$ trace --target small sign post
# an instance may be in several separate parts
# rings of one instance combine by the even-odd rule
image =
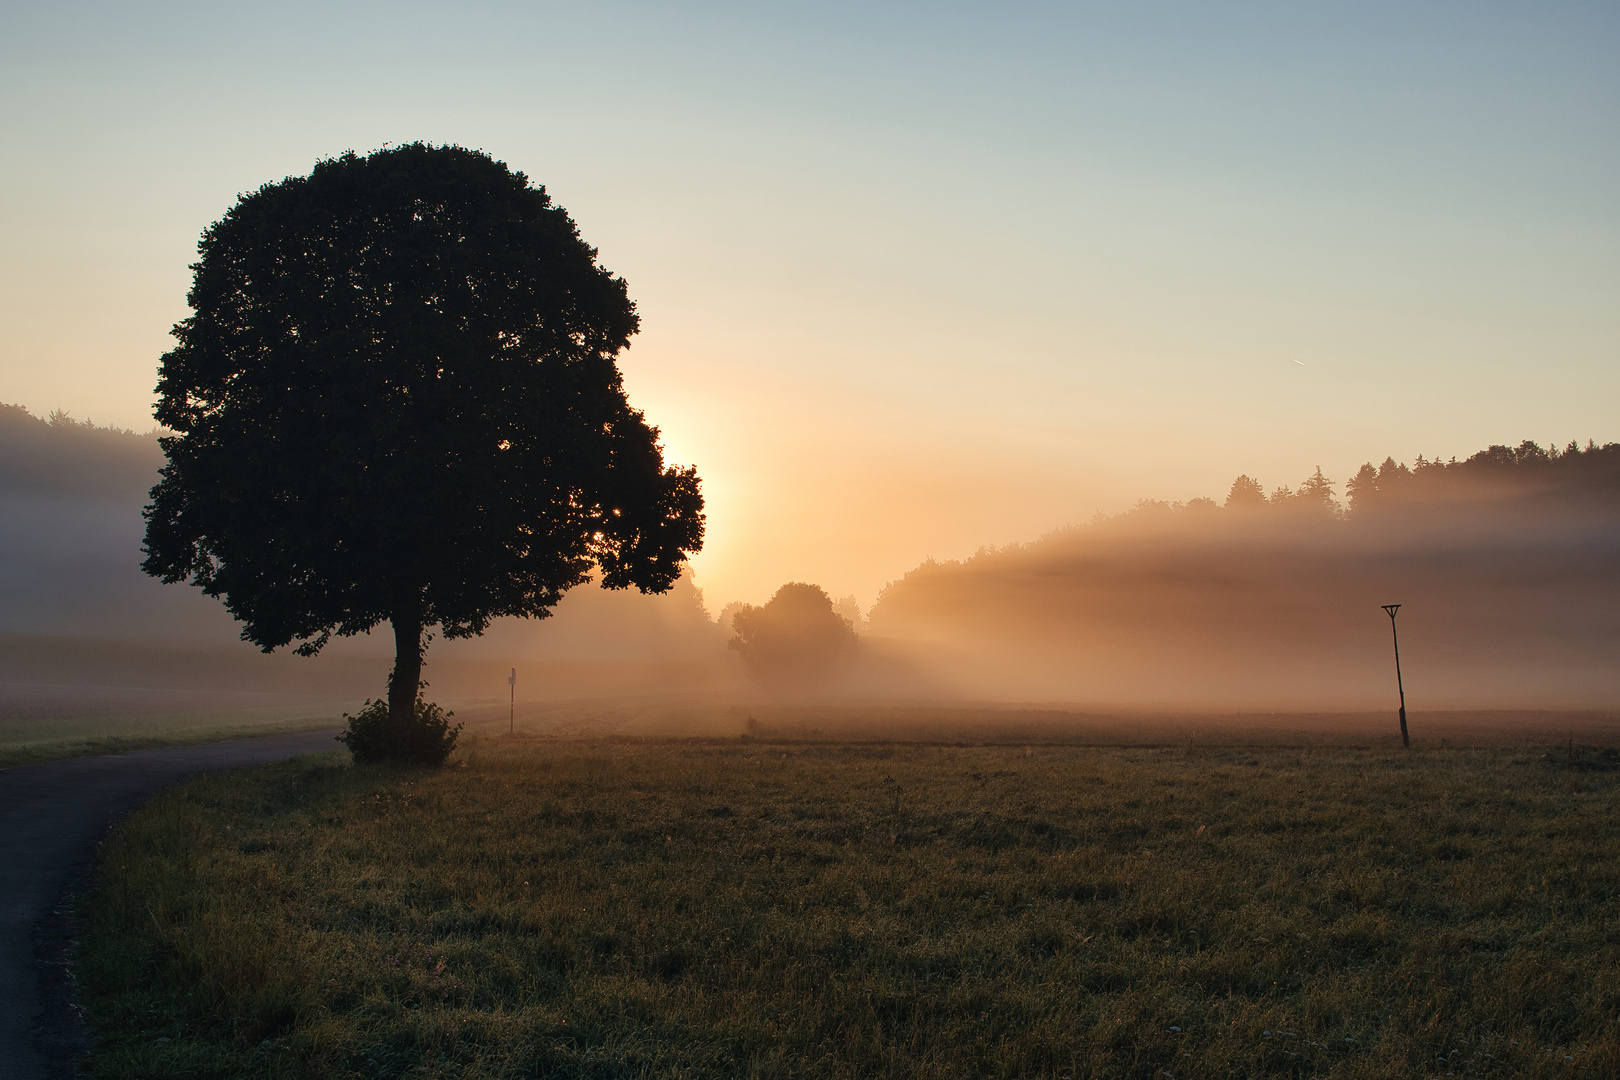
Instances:
[[[1400,697],[1399,718],[1401,734],[1404,748],[1410,748],[1403,688],[1401,677],[1398,642],[1398,633],[1396,629],[1396,615],[1402,604],[1387,604],[1382,606],[1391,619],[1398,690]]]
[[[514,666],[511,671],[507,680],[509,687],[509,734],[515,735],[515,695],[516,671]],[[1404,731],[1404,710],[1403,712],[1403,733]]]

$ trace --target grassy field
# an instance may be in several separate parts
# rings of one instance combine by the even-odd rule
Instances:
[[[151,702],[131,701],[128,694],[100,702],[81,691],[65,701],[33,695],[26,698],[0,693],[0,769],[65,758],[309,730],[342,726],[341,710],[332,706],[227,704],[210,707],[208,702],[184,701],[173,695]]]
[[[1179,1077],[1620,1076],[1620,772],[1613,751],[1561,749],[1127,748],[814,744],[768,741],[505,745],[486,738],[441,773],[350,767],[335,755],[200,780],[158,798],[108,841],[77,969],[101,1042],[88,1071],[100,1077]]]
[[[323,711],[304,708],[268,708],[256,710],[243,710],[93,715],[64,720],[54,719],[0,720],[0,769],[65,758],[171,746],[200,744],[238,738],[341,727],[343,721],[338,710]]]

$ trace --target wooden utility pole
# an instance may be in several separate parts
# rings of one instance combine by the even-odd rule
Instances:
[[[1401,734],[1404,749],[1410,747],[1404,699],[1404,690],[1401,678],[1398,641],[1398,633],[1396,629],[1396,615],[1402,604],[1386,604],[1382,606],[1391,619],[1398,689],[1400,697],[1399,718]]]
[[[515,735],[515,693],[516,673],[515,666],[508,677],[509,693],[509,734]],[[1404,708],[1403,710],[1403,733],[1404,731]]]

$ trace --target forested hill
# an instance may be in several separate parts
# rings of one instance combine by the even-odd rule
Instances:
[[[1389,696],[1389,626],[1380,604],[1401,602],[1402,647],[1411,662],[1408,689],[1431,706],[1609,706],[1620,697],[1620,445],[1547,451],[1526,442],[1516,448],[1492,447],[1463,461],[1369,464],[1355,476],[1346,500],[1319,470],[1297,488],[1266,491],[1252,477],[1238,477],[1225,500],[1143,501],[1132,510],[958,562],[923,564],[884,589],[870,615],[872,635],[900,644],[962,691],[996,697],[1189,704],[1365,705]]]
[[[190,589],[164,586],[140,572],[143,523],[141,512],[164,460],[156,432],[144,434],[78,421],[59,411],[42,420],[16,405],[0,405],[0,633],[19,635],[85,635],[95,637],[234,642],[236,631],[219,605]]]
[[[1545,450],[1530,440],[1516,447],[1492,446],[1461,461],[1425,461],[1421,454],[1411,468],[1388,457],[1378,468],[1366,462],[1346,486],[1351,513],[1370,513],[1485,499],[1521,498],[1538,507],[1620,506],[1620,444],[1610,443],[1599,447],[1590,441],[1584,449],[1573,441],[1563,450]]]
[[[1261,482],[1242,474],[1234,480],[1222,504],[1210,498],[1197,498],[1181,504],[1145,499],[1119,518],[1141,518],[1188,512],[1195,521],[1209,524],[1217,520],[1207,512],[1225,509],[1242,514],[1260,510],[1272,510],[1274,524],[1313,517],[1345,520],[1392,514],[1450,514],[1470,505],[1501,512],[1517,509],[1531,512],[1620,507],[1620,442],[1582,447],[1572,442],[1560,452],[1526,440],[1517,447],[1493,445],[1461,461],[1427,460],[1420,454],[1411,466],[1387,457],[1382,465],[1364,464],[1345,486],[1345,499],[1340,501],[1335,483],[1317,470],[1294,490],[1284,485],[1267,494]]]
[[[124,502],[144,500],[164,460],[156,431],[144,434],[85,421],[77,421],[58,411],[45,420],[34,416],[21,406],[0,403],[0,491],[101,498]]]

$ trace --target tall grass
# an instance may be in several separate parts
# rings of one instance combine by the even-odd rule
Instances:
[[[476,744],[462,765],[436,773],[347,766],[330,757],[199,780],[155,800],[109,841],[78,970],[101,1040],[89,1070],[100,1077],[805,1077],[1620,1076],[1620,775],[1603,756],[1505,750],[1199,749],[811,746],[742,741],[728,744],[605,744],[514,752]]]

